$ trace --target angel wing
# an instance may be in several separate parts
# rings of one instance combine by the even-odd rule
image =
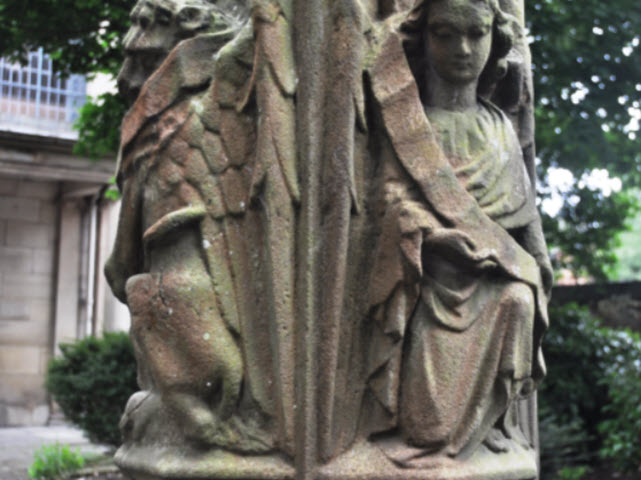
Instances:
[[[293,204],[288,184],[283,175],[279,152],[284,152],[290,173],[293,165],[294,148],[288,145],[280,123],[288,120],[262,113],[275,110],[271,103],[261,109],[262,80],[258,75],[260,40],[255,39],[252,24],[247,24],[241,33],[218,52],[215,64],[216,73],[211,86],[203,96],[192,103],[193,116],[188,128],[183,129],[185,140],[190,146],[189,160],[196,166],[188,182],[198,186],[208,214],[202,225],[203,247],[223,317],[241,345],[245,364],[245,402],[254,416],[276,417],[278,428],[274,435],[281,447],[287,445],[286,415],[292,410],[293,384],[283,385],[282,379],[294,378],[285,369],[293,370],[293,358],[292,309],[286,300],[292,297],[291,290],[293,243]],[[290,107],[293,99],[276,97],[275,101]],[[249,428],[244,433],[248,438],[257,431]],[[200,174],[204,164],[207,174]]]
[[[106,270],[111,277],[115,292],[125,301],[124,284],[129,277],[144,271],[149,256],[145,248],[149,243],[180,234],[184,225],[198,224],[200,249],[214,290],[216,308],[243,355],[241,368],[244,372],[237,408],[252,412],[248,417],[232,416],[228,428],[228,448],[261,452],[273,447],[273,434],[263,428],[276,411],[274,386],[267,380],[274,377],[274,352],[265,346],[265,333],[273,328],[265,312],[268,308],[264,286],[267,269],[264,249],[265,227],[259,211],[250,207],[258,156],[256,148],[256,110],[248,107],[254,67],[254,41],[251,26],[248,22],[236,36],[226,35],[224,46],[212,35],[206,34],[181,42],[146,83],[139,97],[123,123],[123,136],[118,175],[123,194],[123,206],[114,253]]]
[[[183,128],[184,141],[191,147],[187,158],[194,170],[188,181],[197,187],[206,206],[208,217],[202,224],[203,243],[212,279],[226,324],[237,334],[244,353],[247,391],[260,412],[276,417],[278,445],[287,452],[293,453],[294,369],[293,297],[295,220],[294,207],[299,198],[296,164],[294,95],[296,87],[290,27],[288,17],[291,13],[287,3],[257,2],[253,7],[253,24],[247,24],[237,37],[218,52],[215,62],[215,75],[211,86],[204,95],[191,101],[192,116],[187,127]],[[209,174],[201,174],[202,165],[206,165]]]

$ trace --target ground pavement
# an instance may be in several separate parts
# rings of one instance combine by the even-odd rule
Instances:
[[[57,442],[70,445],[72,449],[79,448],[81,452],[100,452],[105,451],[103,447],[93,445],[85,438],[80,430],[66,425],[55,425],[57,426],[34,427],[0,428],[0,480],[28,480],[27,470],[33,461],[33,453],[44,444],[53,444]]]

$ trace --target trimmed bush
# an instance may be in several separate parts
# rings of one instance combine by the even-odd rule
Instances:
[[[66,418],[81,428],[92,442],[118,446],[121,442],[118,423],[127,400],[137,389],[136,378],[136,365],[131,342],[126,333],[105,333],[103,338],[88,337],[72,344],[62,344],[60,347],[62,354],[49,362],[46,381],[46,387],[62,410]]]

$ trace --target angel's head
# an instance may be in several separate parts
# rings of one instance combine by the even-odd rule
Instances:
[[[121,91],[132,103],[146,79],[156,70],[174,47],[182,40],[204,33],[223,31],[238,26],[247,16],[246,2],[242,0],[138,0],[131,13],[131,26],[123,41],[125,61],[118,77],[118,84]]]
[[[480,92],[484,90],[503,76],[507,69],[506,57],[512,46],[513,40],[513,19],[502,11],[497,0],[418,0],[402,27],[406,35],[406,48],[412,69],[421,88],[426,72],[430,69],[446,81],[455,84],[478,82]]]

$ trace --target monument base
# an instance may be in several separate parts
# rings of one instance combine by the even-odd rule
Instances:
[[[513,445],[510,451],[503,453],[493,453],[483,446],[468,460],[463,461],[441,456],[430,457],[423,468],[401,468],[388,459],[377,446],[364,441],[358,443],[347,452],[319,469],[315,478],[319,480],[533,480],[537,478],[537,464],[534,450]],[[212,480],[216,479],[239,480],[293,480],[296,476],[294,468],[284,457],[275,455],[245,456],[219,450],[197,452],[173,447],[123,447],[116,452],[115,461],[124,474],[132,480]]]
[[[396,465],[385,456],[379,448],[368,442],[362,441],[347,452],[320,469],[317,479],[322,480],[486,480],[533,480],[537,478],[537,464],[535,451],[513,444],[507,453],[493,453],[482,445],[470,459],[463,461],[444,456],[426,457],[423,468],[403,468]]]
[[[293,480],[295,476],[294,468],[283,456],[275,455],[240,455],[221,450],[197,451],[175,447],[153,447],[123,446],[115,453],[115,462],[124,474],[132,480],[176,480],[181,479],[198,480],[221,479],[233,480],[237,479],[268,480]]]

